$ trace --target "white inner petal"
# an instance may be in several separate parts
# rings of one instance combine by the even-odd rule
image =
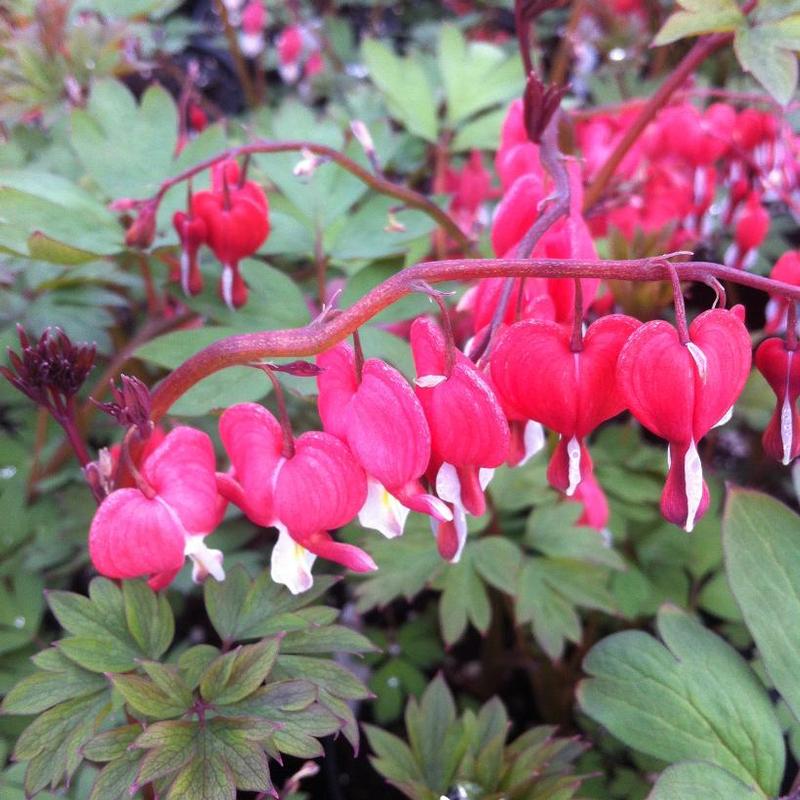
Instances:
[[[707,376],[707,359],[700,347],[692,342],[687,342],[686,346],[695,363],[699,375],[703,383],[705,383]]]
[[[367,483],[367,498],[358,515],[359,521],[362,526],[376,530],[389,539],[402,535],[406,519],[409,513],[409,509],[402,505],[399,500],[389,493],[383,485],[370,476]]]
[[[191,263],[188,252],[182,250],[180,261],[181,286],[184,293],[187,297],[190,293],[189,280],[190,267]]]
[[[526,423],[523,434],[524,454],[522,460],[518,463],[518,467],[524,466],[530,459],[544,448],[546,440],[545,433],[543,426],[538,422],[531,420]]]
[[[568,468],[568,476],[569,484],[566,491],[566,496],[572,496],[577,488],[581,481],[581,472],[580,468],[581,452],[580,444],[574,435],[569,441],[567,445],[567,452],[569,461]]]
[[[703,492],[703,480],[702,465],[695,443],[693,439],[684,459],[684,475],[687,506],[687,516],[684,528],[687,532],[691,532],[694,526],[696,515],[702,500]]]
[[[493,477],[495,473],[495,468],[479,468],[478,477],[480,486],[482,490],[486,489]]]
[[[456,468],[451,464],[444,462],[441,466],[436,477],[436,494],[443,500],[449,503],[461,505],[461,487]]]
[[[418,386],[422,388],[432,388],[439,385],[446,380],[446,375],[441,375],[433,374],[431,375],[426,375],[417,377],[414,382]]]
[[[449,563],[459,563],[467,538],[467,525],[465,512],[461,504],[454,505],[454,523],[457,535],[458,542],[458,546],[455,554]]]
[[[792,451],[793,435],[793,415],[788,392],[784,395],[784,399],[781,411],[781,422],[780,427],[783,450],[783,464],[788,465],[792,459],[791,455]]]
[[[734,406],[731,406],[728,410],[720,419],[716,424],[712,426],[714,428],[722,426],[728,423],[733,415]]]
[[[271,576],[273,581],[286,586],[292,594],[297,594],[307,591],[313,584],[313,577],[310,569],[316,559],[315,555],[294,541],[284,526],[276,523],[279,533],[278,539],[271,554]]]
[[[221,280],[221,287],[223,299],[225,303],[230,310],[234,310],[233,297],[233,270],[224,265]]]
[[[192,560],[192,580],[196,583],[202,583],[210,574],[216,581],[222,581],[226,578],[223,566],[223,553],[219,550],[209,548],[204,542],[204,536],[199,534],[187,536],[184,550],[184,554]]]

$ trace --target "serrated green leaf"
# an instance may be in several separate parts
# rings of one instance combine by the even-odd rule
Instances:
[[[85,757],[93,761],[106,762],[125,756],[129,751],[129,746],[142,733],[143,727],[137,724],[131,724],[100,733],[84,745],[83,750]]]
[[[148,587],[144,581],[124,581],[122,587],[126,620],[129,631],[147,658],[157,659],[165,652],[171,643],[174,635],[174,618],[166,597],[162,594],[158,594]]]
[[[63,701],[80,697],[100,691],[107,687],[106,679],[102,676],[80,668],[71,662],[67,662],[68,666],[62,670],[54,671],[39,671],[25,678],[14,686],[4,699],[2,707],[4,713],[13,714],[37,714]]]
[[[595,646],[584,661],[584,669],[591,677],[580,684],[577,697],[583,710],[628,745],[670,762],[700,758],[725,769],[749,786],[758,786],[768,795],[776,795],[783,773],[785,754],[780,726],[762,684],[735,650],[676,607],[664,606],[658,614],[657,625],[665,646],[643,632],[631,631],[612,635]]]
[[[109,676],[114,686],[123,696],[134,711],[156,719],[166,719],[179,716],[186,712],[188,707],[180,698],[166,694],[153,681],[137,675],[129,674]]]
[[[126,753],[107,764],[98,774],[93,785],[89,800],[127,800],[131,797],[129,788],[134,782],[138,771],[141,754],[137,753]]]
[[[753,27],[743,25],[737,29],[734,40],[734,50],[742,68],[753,75],[776,100],[784,105],[789,103],[796,90],[798,78],[798,67],[797,56],[792,47],[784,47],[772,25]]]
[[[469,545],[471,561],[475,569],[486,581],[497,589],[508,594],[512,593],[517,580],[522,559],[522,554],[518,546],[508,539],[500,536],[491,536],[482,538]]]
[[[172,784],[166,796],[166,800],[235,800],[236,790],[232,774],[228,768],[223,757],[220,753],[206,751],[202,757],[194,758],[181,769]]]
[[[140,665],[152,682],[166,695],[174,700],[176,704],[188,708],[193,703],[193,697],[191,689],[183,679],[177,668],[157,662],[141,661]]]
[[[546,582],[540,564],[541,559],[529,559],[520,574],[516,598],[515,612],[518,624],[530,622],[537,642],[551,659],[558,660],[562,656],[566,640],[576,643],[580,642],[581,634],[580,619],[573,604],[561,595]]]
[[[279,652],[279,639],[266,639],[259,643],[241,646],[234,651],[221,656],[210,665],[200,682],[200,691],[203,698],[219,706],[236,703],[253,693],[264,681],[272,669]]]
[[[437,136],[436,103],[426,75],[421,65],[412,57],[398,57],[385,43],[372,39],[366,39],[362,45],[362,56],[372,79],[385,95],[391,113],[399,119],[409,131],[431,142],[436,142]]]
[[[746,21],[734,0],[710,0],[704,3],[699,3],[695,0],[678,0],[684,10],[675,12],[667,20],[653,41],[653,45],[658,46],[667,44],[686,37],[709,33],[733,31]]]
[[[199,684],[201,677],[211,663],[220,653],[219,649],[209,644],[201,644],[190,648],[181,654],[178,660],[178,665],[185,682],[191,689],[195,689]]]
[[[287,678],[308,681],[325,689],[335,696],[349,700],[356,700],[368,697],[369,693],[364,684],[353,673],[331,660],[297,655],[280,655],[274,670],[275,679]]]
[[[446,24],[441,27],[438,50],[438,62],[445,89],[448,121],[455,124],[462,122],[478,112],[519,95],[524,85],[524,76],[520,59],[515,55],[509,56],[496,46],[485,42],[467,42],[463,35],[455,25]],[[496,146],[496,140],[491,146]]]
[[[177,111],[174,101],[162,87],[152,86],[145,92],[138,107],[132,93],[122,84],[113,80],[101,80],[93,86],[86,109],[73,111],[71,144],[94,181],[112,198],[126,197],[139,198],[154,195],[161,181],[170,176],[173,169],[173,155],[177,138]]]
[[[334,653],[368,653],[375,652],[378,648],[363,634],[341,625],[328,625],[320,627],[308,627],[304,630],[290,631],[281,641],[281,653],[302,655]]]
[[[194,744],[198,734],[198,727],[195,722],[183,721],[158,722],[150,726],[136,740],[131,747],[139,749],[147,749],[136,777],[137,784],[142,785],[173,773],[188,763],[194,754]]]
[[[575,559],[620,570],[625,568],[624,559],[611,547],[606,543],[598,532],[590,528],[577,526],[577,521],[581,513],[580,504],[569,503],[536,507],[527,520],[525,542],[543,554],[556,558]]]

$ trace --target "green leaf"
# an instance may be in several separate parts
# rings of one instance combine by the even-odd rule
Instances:
[[[433,143],[437,141],[436,103],[427,77],[423,68],[413,56],[399,57],[385,43],[372,39],[366,39],[362,46],[362,56],[372,79],[384,94],[391,114],[401,121],[409,131]]]
[[[730,586],[756,644],[770,678],[796,716],[800,719],[800,686],[797,679],[800,660],[800,631],[786,620],[800,619],[800,517],[780,502],[764,494],[734,488],[729,495],[723,520],[723,540],[726,570]]]
[[[508,539],[501,536],[486,536],[469,544],[470,556],[475,569],[482,578],[497,589],[511,595],[517,580],[522,560],[522,554],[518,546]]]
[[[123,250],[123,230],[115,216],[89,194],[64,177],[44,172],[28,169],[26,170],[0,170],[0,247],[21,255],[61,264],[72,265],[94,260],[100,255],[112,255]]]
[[[478,112],[519,95],[524,87],[524,75],[519,57],[506,55],[500,47],[484,42],[468,42],[455,25],[446,24],[441,27],[438,54],[439,68],[443,78],[447,103],[447,120],[453,124],[460,123]],[[491,146],[496,146],[496,140]]]
[[[127,753],[108,763],[98,774],[93,785],[89,800],[129,800],[130,796],[129,787],[133,785],[140,766],[141,754],[135,753]]]
[[[150,679],[161,692],[173,699],[176,705],[182,705],[185,709],[192,705],[193,697],[191,688],[185,681],[177,668],[171,665],[150,661],[141,661],[140,665]]]
[[[138,107],[132,93],[121,83],[110,79],[96,82],[92,88],[87,108],[73,111],[71,143],[82,163],[98,186],[111,198],[143,198],[155,194],[161,182],[171,175],[173,170],[173,155],[177,139],[177,109],[170,95],[161,86],[151,86],[144,94]]]
[[[668,768],[662,773],[647,800],[701,800],[761,800],[766,796],[757,789],[744,783],[725,770],[709,762],[693,761],[684,761]]]
[[[415,757],[422,769],[427,785],[436,792],[445,792],[451,784],[468,743],[462,725],[456,718],[455,702],[442,676],[437,676],[427,688],[419,702],[412,698],[407,706],[405,718],[407,734]]]
[[[272,669],[278,654],[279,640],[275,638],[264,640],[255,644],[242,646],[231,652],[223,655],[210,664],[200,682],[200,692],[203,698],[217,705],[224,705],[238,702],[253,693],[264,681]]]
[[[464,553],[458,563],[448,565],[444,574],[444,589],[439,606],[439,612],[443,639],[448,646],[454,643],[465,633],[468,618],[480,632],[485,633],[491,620],[491,608],[485,587],[475,570],[468,554]]]
[[[664,45],[686,37],[716,32],[732,31],[745,24],[745,18],[734,0],[677,0],[684,10],[673,13],[664,24],[653,41],[654,46]]]
[[[129,674],[109,675],[114,686],[121,694],[135,712],[157,719],[166,719],[179,716],[186,712],[189,707],[184,698],[169,695],[151,680],[137,675]]]
[[[142,755],[138,753],[126,753],[107,764],[99,772],[92,788],[92,792],[89,796],[89,800],[128,800],[131,796],[129,788],[136,779],[136,774],[139,770],[139,763]]]
[[[603,540],[602,536],[595,530],[577,525],[577,521],[581,514],[580,504],[572,503],[561,503],[537,507],[529,516],[526,526],[526,543],[543,554],[553,557],[574,559],[620,570],[625,569],[625,563],[621,556]]]
[[[84,746],[83,750],[85,757],[93,761],[106,762],[122,757],[129,751],[129,746],[142,732],[142,726],[137,724],[131,724],[100,733],[94,737]]]
[[[20,681],[7,694],[2,705],[3,712],[9,714],[37,714],[66,700],[91,695],[108,687],[105,677],[83,669],[65,658],[59,656],[60,668],[56,670],[40,670]]]
[[[280,655],[275,671],[275,678],[289,678],[308,681],[328,691],[335,696],[348,700],[355,700],[367,698],[370,693],[362,682],[348,670],[336,663],[328,659],[322,659],[296,655]]]
[[[581,636],[581,628],[580,619],[574,606],[545,581],[540,559],[530,559],[525,564],[520,574],[516,597],[516,619],[519,624],[530,622],[537,642],[551,659],[556,660],[561,658],[567,640],[579,644]]]
[[[94,578],[90,584],[90,598],[64,591],[54,591],[47,594],[48,604],[63,628],[73,635],[60,641],[58,646],[66,656],[85,668],[95,672],[123,672],[135,669],[137,660],[148,655],[141,651],[128,631],[122,593],[111,581],[104,578]]]
[[[742,68],[753,75],[778,102],[787,105],[793,97],[798,82],[798,69],[797,56],[794,50],[798,48],[798,40],[789,35],[788,29],[781,35],[780,26],[773,24],[765,24],[757,27],[742,26],[737,29],[734,41],[734,50]]]
[[[174,637],[174,617],[165,595],[156,593],[143,581],[124,581],[122,585],[126,619],[129,630],[144,654],[150,658],[157,659],[166,652]]]
[[[72,699],[54,706],[37,717],[23,732],[17,741],[14,752],[14,759],[28,762],[25,779],[26,793],[31,796],[49,784],[53,788],[70,779],[82,761],[82,748],[92,737],[103,716],[107,713],[110,707],[108,690],[104,690],[93,694]]]
[[[594,647],[584,661],[584,669],[591,677],[579,684],[578,697],[581,709],[629,746],[669,762],[702,758],[726,770],[749,786],[758,786],[769,796],[777,793],[783,773],[785,754],[780,726],[762,684],[737,652],[677,607],[663,606],[658,615],[656,625],[665,645],[643,632],[630,631],[612,635]]]

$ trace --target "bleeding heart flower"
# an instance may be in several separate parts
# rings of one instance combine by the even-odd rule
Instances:
[[[598,424],[624,411],[625,402],[616,381],[617,360],[622,347],[640,323],[626,315],[612,315],[598,320],[588,328],[580,351],[574,352],[571,346],[571,331],[565,326],[542,320],[521,321],[508,328],[498,342],[491,356],[491,372],[493,383],[504,404],[522,415],[558,432],[561,438],[551,458],[548,475],[551,485],[572,495],[585,477],[591,474],[592,464],[583,440]]]
[[[402,534],[409,509],[432,515],[441,520],[452,520],[452,514],[441,500],[425,492],[420,480],[429,465],[431,446],[430,432],[422,406],[405,378],[395,369],[379,359],[367,359],[363,364],[359,381],[354,351],[347,345],[341,344],[317,357],[317,364],[323,370],[317,377],[319,391],[318,406],[325,430],[346,442],[368,476],[367,500],[359,513],[360,524],[376,529],[389,538]]]
[[[193,562],[193,580],[200,581],[209,574],[223,581],[222,552],[207,547],[202,539],[217,527],[226,507],[218,494],[215,477],[215,457],[211,440],[205,433],[186,427],[179,427],[170,432],[156,449],[145,458],[140,468],[142,488],[122,488],[112,492],[102,503],[95,514],[89,533],[89,555],[98,572],[110,578],[127,579],[148,576],[150,586],[157,590],[168,586],[180,570],[187,555]]]
[[[195,193],[191,201],[191,217],[204,220],[206,230],[206,242],[223,265],[221,292],[223,299],[231,309],[241,307],[247,300],[247,287],[239,271],[239,262],[254,253],[266,239],[270,231],[267,199],[261,187],[251,181],[240,182],[239,165],[233,160],[217,164],[212,172],[212,189]]]
[[[281,535],[272,555],[272,576],[275,581],[285,584],[294,594],[310,587],[310,567],[317,555],[359,572],[376,569],[374,562],[361,548],[334,541],[328,531],[346,524],[354,518],[365,502],[367,490],[365,474],[345,444],[331,434],[320,432],[306,432],[292,441],[292,452],[287,454],[285,438],[280,425],[270,412],[255,403],[243,403],[227,408],[220,420],[221,437],[232,464],[232,475],[218,475],[219,491],[244,511],[250,519],[260,525],[277,527]],[[298,546],[290,546],[287,536]]]
[[[180,277],[181,287],[186,295],[197,295],[202,291],[203,281],[197,258],[201,245],[206,242],[206,224],[202,218],[193,217],[181,211],[176,211],[173,217],[173,225],[178,235],[181,244]]]
[[[743,308],[738,306],[731,310],[716,309],[702,313],[688,326],[689,342],[682,344],[677,330],[666,321],[652,321],[641,326],[630,338],[620,353],[617,372],[619,386],[628,408],[640,423],[669,444],[669,470],[661,502],[662,513],[666,519],[690,531],[708,507],[709,497],[696,444],[713,427],[726,421],[747,379],[751,362],[750,338],[742,320]]]
[[[758,248],[765,239],[769,229],[770,220],[769,215],[762,205],[760,196],[753,190],[738,212],[735,224],[734,241],[725,253],[725,264],[743,269],[751,267],[756,258]]]
[[[776,406],[762,439],[764,450],[772,457],[786,465],[800,454],[800,417],[797,410],[797,400],[800,395],[800,358],[795,350],[788,350],[783,339],[770,338],[763,341],[755,353],[755,365],[764,376],[777,396]]]
[[[438,496],[455,506],[454,514],[457,520],[465,511],[477,516],[485,512],[485,500],[483,491],[495,468],[505,461],[509,448],[509,428],[503,411],[490,385],[471,361],[454,347],[449,351],[442,331],[434,321],[428,318],[417,318],[411,328],[410,339],[417,375],[415,390],[424,410],[431,433],[432,456],[431,465]],[[466,530],[465,524],[457,529],[458,548],[447,547],[445,557],[457,561],[465,540]],[[448,530],[453,523],[443,523],[440,529]]]
[[[770,278],[779,281],[800,287],[800,251],[786,251],[778,260],[770,273]],[[782,297],[772,297],[767,304],[766,315],[765,332],[772,333],[785,329],[787,320],[788,301]]]
[[[609,508],[605,493],[593,474],[586,474],[570,500],[583,503],[583,512],[577,521],[576,525],[590,527],[607,536],[610,546],[610,533],[607,528],[609,517]]]

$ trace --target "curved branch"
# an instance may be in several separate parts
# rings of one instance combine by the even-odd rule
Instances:
[[[412,291],[420,281],[435,283],[502,277],[597,278],[615,280],[670,281],[670,270],[674,268],[681,280],[705,281],[710,277],[733,282],[794,300],[800,300],[800,288],[711,262],[686,262],[672,265],[662,256],[656,258],[598,261],[555,259],[466,259],[424,262],[396,273],[331,320],[314,322],[303,328],[259,332],[226,337],[203,349],[174,370],[155,390],[152,397],[152,414],[155,422],[164,416],[175,401],[202,379],[229,366],[250,364],[267,358],[313,356],[335,345],[390,305]]]
[[[212,167],[225,159],[246,155],[306,151],[334,162],[377,192],[395,198],[408,207],[422,211],[433,219],[462,247],[468,250],[474,245],[473,240],[463,232],[456,221],[445,211],[424,195],[408,187],[397,184],[382,176],[370,171],[336,149],[309,141],[297,140],[277,141],[257,140],[248,144],[229,148],[193,166],[162,182],[156,194],[151,198],[135,201],[138,205],[153,201],[158,205],[167,191],[174,186]]]

